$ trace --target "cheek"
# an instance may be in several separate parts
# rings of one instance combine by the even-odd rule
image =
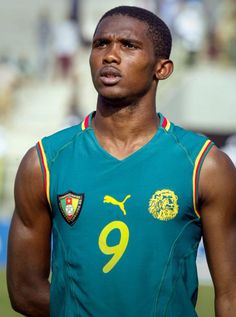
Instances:
[[[93,72],[94,66],[94,58],[92,54],[91,54],[89,58],[89,63],[91,71],[92,72]]]
[[[155,70],[154,72],[154,67],[153,67],[148,63],[144,63],[141,61],[129,67],[132,69],[132,80],[135,82],[137,82],[137,85],[142,84],[145,82],[150,83],[154,78]]]
[[[91,53],[89,59],[90,68],[92,73],[94,73],[96,70],[98,66],[98,58],[95,54]]]
[[[98,68],[96,64],[96,60],[93,55],[90,55],[89,62],[90,68],[91,78],[94,85],[96,88],[96,78],[97,68]]]
[[[153,73],[154,75],[154,62],[151,60],[149,55],[148,55],[142,54],[144,55],[139,56],[139,58],[134,60],[133,59],[127,60],[126,67],[127,65],[127,69],[129,69],[133,72],[135,72],[141,74],[149,74]]]

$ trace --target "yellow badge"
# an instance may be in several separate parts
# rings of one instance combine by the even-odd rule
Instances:
[[[178,213],[179,207],[177,202],[178,198],[178,197],[173,191],[166,189],[162,189],[164,190],[159,190],[155,192],[149,202],[149,211],[152,215],[155,218],[163,221],[167,221],[172,219],[175,218]]]

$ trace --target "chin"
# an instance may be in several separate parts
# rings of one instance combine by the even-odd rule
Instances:
[[[116,89],[116,87],[112,86],[108,87],[104,87],[101,89],[97,89],[98,95],[100,95],[102,98],[112,100],[121,100],[127,97],[126,96],[126,95],[119,90],[121,89]]]
[[[112,108],[117,111],[117,110],[125,108],[129,106],[133,102],[126,97],[108,97],[102,96],[100,95],[101,106],[102,105],[104,107]]]
[[[113,103],[114,103],[114,106],[117,102],[117,104],[125,100],[126,100],[126,98],[121,96],[116,95],[112,95],[100,94],[101,99],[105,101],[103,102],[109,102],[109,101]]]

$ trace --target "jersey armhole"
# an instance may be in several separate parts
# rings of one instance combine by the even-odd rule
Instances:
[[[41,139],[38,143],[37,141],[36,147],[39,158],[41,168],[42,172],[43,180],[44,187],[48,203],[51,209],[50,192],[50,174],[48,166],[47,158],[46,157],[44,148]]]
[[[195,161],[193,173],[193,205],[195,213],[199,219],[200,217],[200,212],[199,212],[197,207],[198,195],[198,186],[200,173],[202,165],[206,156],[214,144],[211,140],[207,140],[204,144],[199,153]]]

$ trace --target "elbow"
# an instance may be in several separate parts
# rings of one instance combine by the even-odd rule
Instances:
[[[235,297],[236,292],[236,288],[232,290],[225,292],[224,293],[219,295],[219,294],[216,293],[215,303],[217,315],[222,316],[227,316],[232,317],[230,316],[235,316],[236,306],[236,295]]]
[[[37,283],[30,283],[24,284],[23,282],[18,284],[10,284],[8,287],[9,296],[11,305],[13,310],[25,316],[38,317],[49,317],[49,305],[50,285],[48,281],[47,281],[42,284],[41,283],[39,287]]]
[[[21,292],[21,291],[17,290],[19,291],[11,290],[9,288],[9,297],[12,309],[17,312],[23,314],[21,313],[25,313],[24,307],[28,304],[25,303],[26,299]]]
[[[12,309],[17,312],[21,314],[29,316],[31,304],[30,302],[33,291],[31,287],[26,286],[22,283],[17,284],[13,283],[12,282],[9,286],[8,284],[8,289],[9,297]]]
[[[10,297],[10,301],[12,309],[18,313],[22,313],[22,311],[21,307],[22,307],[20,302],[14,299],[11,299]]]

